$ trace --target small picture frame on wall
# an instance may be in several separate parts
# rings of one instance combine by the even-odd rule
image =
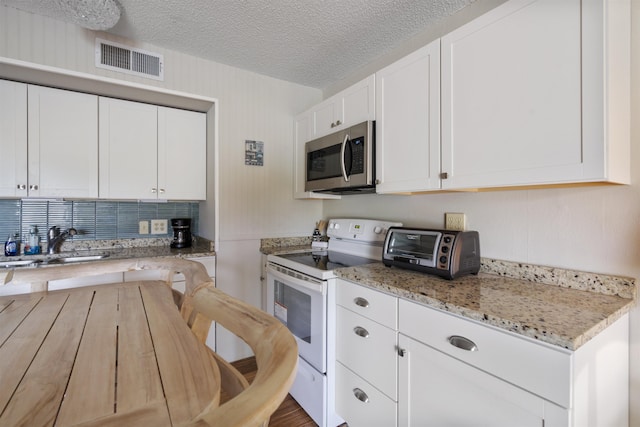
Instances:
[[[264,142],[260,141],[249,140],[245,140],[245,165],[256,166],[263,166],[264,162]]]

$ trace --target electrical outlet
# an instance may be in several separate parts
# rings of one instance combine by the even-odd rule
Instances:
[[[147,221],[139,221],[139,234],[149,234],[149,222]]]
[[[168,221],[165,219],[153,219],[155,220],[151,220],[151,234],[167,234],[167,225]]]
[[[445,229],[450,230],[454,230],[465,231],[465,213],[445,213]]]

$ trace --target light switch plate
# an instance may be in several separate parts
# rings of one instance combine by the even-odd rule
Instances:
[[[151,220],[151,234],[167,234],[167,229],[168,221],[165,219],[153,219],[155,220]]]
[[[149,221],[139,221],[139,234],[149,234]]]

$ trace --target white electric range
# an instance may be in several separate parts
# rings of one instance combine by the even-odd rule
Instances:
[[[267,255],[267,311],[285,324],[293,334],[298,344],[299,356],[298,372],[290,393],[319,426],[334,427],[344,422],[335,412],[334,390],[335,386],[335,340],[336,280],[335,269],[371,263],[382,260],[382,248],[388,227],[403,225],[401,223],[378,220],[358,219],[331,219],[327,227],[328,247],[324,249],[271,255]]]

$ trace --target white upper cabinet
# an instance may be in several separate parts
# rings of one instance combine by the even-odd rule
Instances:
[[[606,181],[629,183],[629,2],[624,0],[609,1],[597,0],[510,0],[442,38],[442,171],[447,176],[442,182],[442,189],[452,189]]]
[[[0,157],[2,161],[0,168],[0,197],[27,197],[27,187],[28,180],[27,169],[27,85],[9,81],[0,80]]]
[[[119,199],[156,199],[159,193],[157,181],[157,107],[152,105],[101,97],[100,102],[100,198]]]
[[[294,121],[294,155],[293,176],[294,182],[293,189],[294,199],[341,199],[340,195],[327,194],[304,191],[306,176],[306,162],[305,143],[356,124],[369,120],[375,120],[375,75],[372,75],[326,100],[309,110],[297,116]]]
[[[367,120],[375,120],[375,75],[372,75],[331,97],[319,104],[310,111],[311,123],[312,125],[309,139],[315,139],[352,125],[360,123]]]
[[[413,192],[440,189],[440,41],[438,39],[376,73],[376,193],[403,192]]]
[[[0,81],[0,151],[3,164],[0,168],[0,197],[51,197],[98,198],[98,149],[97,128],[98,113],[97,96],[8,81]]]
[[[140,103],[100,97],[100,197],[112,199],[148,199],[197,200],[206,198],[206,123],[205,114]]]
[[[206,114],[166,107],[158,107],[158,187],[165,190],[164,197],[160,194],[159,197],[173,200],[206,200]]]

